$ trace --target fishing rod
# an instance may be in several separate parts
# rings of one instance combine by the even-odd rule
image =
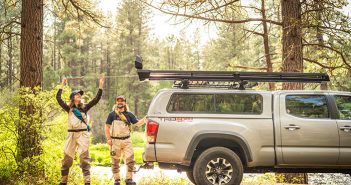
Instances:
[[[97,77],[93,76],[80,76],[78,77],[67,77],[65,78],[69,81],[81,80],[88,79],[94,79]],[[135,78],[139,76],[137,75],[111,75],[107,76],[104,76],[104,78]]]

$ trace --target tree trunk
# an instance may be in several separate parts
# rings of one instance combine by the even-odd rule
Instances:
[[[43,78],[42,71],[42,62],[43,32],[43,0],[24,0],[22,2],[21,23],[22,27],[21,32],[20,56],[21,62],[20,68],[21,76],[21,87],[29,87],[33,88],[37,86],[41,86]]]
[[[262,22],[263,26],[263,34],[264,50],[266,62],[267,68],[267,72],[273,72],[273,68],[272,64],[270,51],[269,44],[269,38],[268,27],[267,22],[264,21]],[[261,9],[262,19],[266,20],[265,4],[265,0],[261,0]],[[269,88],[270,90],[274,90],[275,88],[275,84],[273,83],[269,83]]]
[[[64,64],[62,64],[63,61],[61,59],[61,44],[59,43],[56,44],[57,50],[57,69],[60,70],[64,67]],[[60,81],[62,80],[61,78],[61,74],[60,77]]]
[[[79,69],[76,61],[71,59],[69,59],[70,61],[69,60],[70,71],[70,75],[73,77],[78,77],[79,71]],[[79,82],[78,80],[72,80],[73,85],[72,83],[72,85],[76,88],[78,88]]]
[[[282,68],[283,72],[303,72],[303,63],[302,40],[302,36],[301,31],[302,33],[301,16],[301,5],[300,1],[294,0],[281,0],[282,14],[282,29],[283,34],[282,37],[283,59],[283,64]],[[303,83],[283,83],[283,89],[303,89]]]
[[[52,61],[52,66],[54,71],[58,70],[58,68],[56,59],[56,55],[57,39],[57,21],[56,19],[58,18],[54,17],[54,21],[53,25],[54,29],[53,42],[53,46]]]
[[[21,23],[21,31],[20,54],[20,87],[29,87],[32,93],[36,95],[36,91],[35,87],[41,87],[43,78],[42,66],[43,32],[43,0],[22,0]],[[20,107],[20,120],[17,126],[18,138],[17,145],[18,149],[17,160],[17,164],[20,164],[19,171],[22,172],[27,172],[32,178],[39,177],[43,174],[43,170],[37,165],[38,157],[42,152],[40,131],[39,131],[37,119],[32,116],[35,114],[39,114],[33,105],[25,103],[26,99],[22,99]]]
[[[170,49],[171,48],[167,47],[167,56],[168,64],[168,68],[169,70],[172,69],[171,62],[171,56],[170,52],[171,54]]]
[[[105,57],[102,55],[100,61],[100,69],[99,73],[102,74],[106,71]],[[103,51],[103,42],[101,42],[101,47]],[[98,80],[96,81],[97,83],[98,85]]]
[[[294,0],[281,0],[282,25],[283,33],[282,38],[283,58],[283,64],[282,68],[283,72],[303,72],[303,58],[302,43],[302,39],[301,10],[301,6],[300,1]],[[290,183],[307,184],[308,182],[307,174],[301,173],[292,173],[288,174],[281,174],[281,177],[278,178],[284,183]],[[283,89],[303,89],[303,83],[283,83]]]
[[[7,64],[8,68],[7,75],[7,85],[10,89],[11,90],[12,90],[13,74],[13,47],[12,40],[12,36],[10,33],[8,40],[7,39],[8,43],[7,42],[8,48],[7,50],[8,54],[8,59]]]
[[[0,88],[4,87],[3,86],[2,77],[2,67],[3,63],[2,58],[2,42],[0,42]]]
[[[139,114],[139,105],[138,107],[139,103],[139,96],[135,96],[134,105],[135,109],[134,113],[136,113],[134,114],[138,116]]]
[[[316,29],[316,37],[317,41],[320,45],[324,45],[324,42],[322,30],[320,28],[322,21],[322,17],[321,17],[323,6],[322,2],[319,0],[315,0],[313,1],[315,8],[313,8],[317,10],[316,13],[317,28]]]
[[[111,74],[111,69],[113,66],[111,64],[110,48],[110,44],[109,41],[107,41],[106,48],[106,64],[107,62],[106,76],[110,76]],[[107,78],[106,81],[106,94],[107,100],[110,100],[111,90],[111,78]]]
[[[81,61],[80,59],[78,66],[79,64],[80,73],[79,71],[79,76],[85,76],[87,72],[86,71],[86,65],[89,63],[86,61],[86,57],[82,56],[89,53],[89,46],[90,42],[89,41],[82,38],[79,39],[82,39],[82,45],[80,47],[79,54],[81,57]],[[81,80],[79,81],[80,87],[84,88],[86,85],[84,80]]]

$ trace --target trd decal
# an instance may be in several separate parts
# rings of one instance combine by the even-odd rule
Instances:
[[[194,119],[191,117],[167,117],[163,118],[164,120],[165,121],[169,121],[184,122],[190,122]]]

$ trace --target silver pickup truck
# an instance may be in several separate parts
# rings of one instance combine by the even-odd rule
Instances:
[[[272,171],[317,172],[329,171],[350,173],[351,167],[351,93],[326,91],[269,91],[198,89],[165,89],[158,92],[151,103],[148,113],[147,133],[148,143],[145,148],[144,161],[149,162],[158,162],[161,168],[173,168],[187,171],[190,180],[196,184],[240,184],[244,171],[259,171],[263,172]]]
[[[299,173],[328,172],[351,173],[351,93],[325,90],[314,91],[310,90],[269,91],[243,90],[248,81],[321,83],[330,79],[324,74],[286,73],[215,72],[175,71],[158,71],[142,70],[142,66],[138,66],[138,73],[140,80],[159,80],[163,79],[181,81],[174,84],[174,88],[161,90],[156,94],[151,103],[147,114],[148,122],[146,126],[147,143],[143,157],[144,162],[157,162],[160,168],[176,169],[185,171],[192,182],[198,185],[215,185],[219,184],[236,185],[240,184],[244,172],[295,172]],[[236,90],[234,85],[232,81],[238,82]]]

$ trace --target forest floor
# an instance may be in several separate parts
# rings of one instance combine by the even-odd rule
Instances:
[[[144,179],[162,179],[163,183],[167,177],[167,182],[182,182],[179,184],[187,184],[191,185],[192,183],[188,180],[185,172],[180,173],[175,170],[164,170],[156,167],[152,170],[148,169],[142,169],[134,175],[134,180],[139,184],[147,184]],[[309,184],[322,185],[346,185],[351,184],[351,176],[344,174],[334,174],[326,173],[322,174],[318,173],[319,174],[308,174]],[[272,183],[272,176],[274,179],[274,174],[244,174],[243,185],[251,185],[255,184],[266,185],[272,185],[277,183]],[[97,176],[100,178],[107,178],[112,179],[112,173],[110,167],[96,166],[92,166],[92,174]],[[121,176],[125,178],[125,167],[123,164],[121,167]]]

